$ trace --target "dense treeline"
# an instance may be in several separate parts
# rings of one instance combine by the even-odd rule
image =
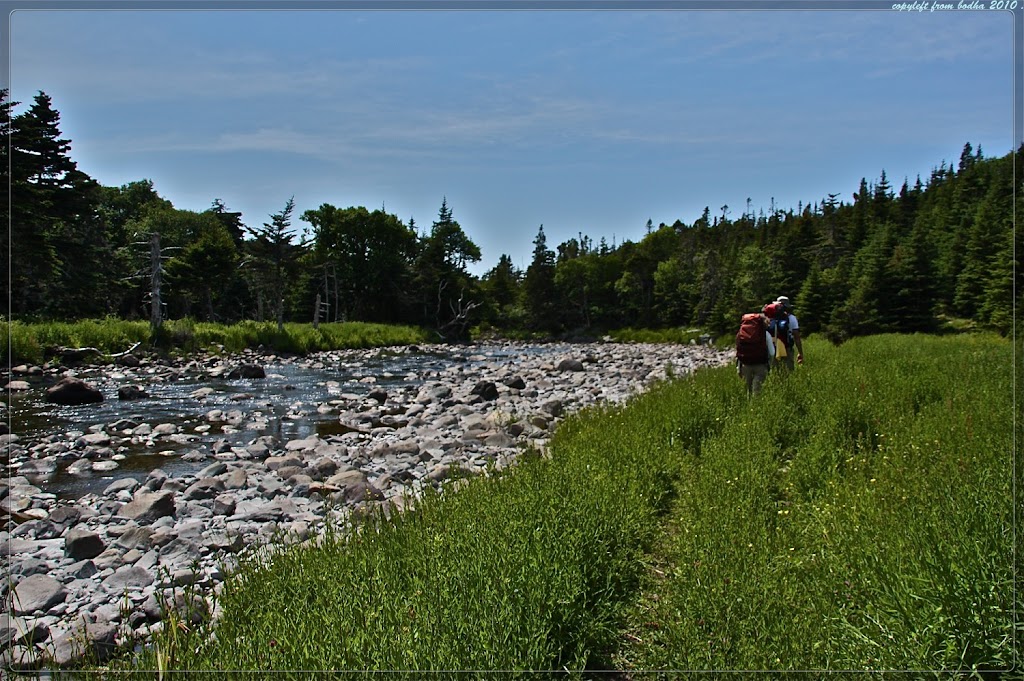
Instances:
[[[0,125],[11,143],[3,146],[0,167],[10,168],[10,203],[3,197],[3,217],[10,217],[10,317],[21,319],[69,319],[112,315],[128,319],[152,318],[153,234],[159,235],[162,317],[217,321],[361,321],[423,325],[450,339],[467,337],[469,329],[482,324],[505,330],[558,333],[633,327],[699,326],[722,334],[733,329],[738,316],[783,293],[795,299],[803,328],[837,339],[889,331],[927,331],[936,328],[940,315],[967,318],[1005,333],[1012,324],[1015,259],[1013,223],[1014,179],[1024,177],[1022,152],[989,159],[966,143],[956,167],[942,163],[924,183],[919,176],[896,189],[884,173],[873,183],[863,179],[849,204],[836,193],[796,209],[746,210],[735,219],[727,205],[714,216],[708,208],[691,224],[651,225],[642,240],[612,245],[582,235],[550,248],[542,225],[535,236],[532,263],[521,272],[505,254],[483,277],[473,277],[466,268],[481,259],[480,249],[460,226],[444,198],[432,226],[423,231],[382,210],[324,204],[297,217],[305,225],[295,226],[292,199],[260,226],[248,226],[218,198],[203,212],[178,209],[159,195],[150,179],[115,187],[104,187],[78,169],[59,130],[60,115],[42,91],[24,112],[0,90]]]

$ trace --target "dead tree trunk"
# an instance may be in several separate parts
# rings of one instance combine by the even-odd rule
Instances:
[[[152,234],[150,245],[151,259],[151,331],[155,333],[160,329],[162,322],[161,279],[162,268],[161,263],[161,253],[159,232]]]

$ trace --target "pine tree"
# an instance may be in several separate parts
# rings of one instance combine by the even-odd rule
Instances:
[[[555,252],[547,247],[546,237],[542,223],[534,240],[533,258],[527,269],[523,285],[525,307],[527,314],[527,324],[534,329],[554,330],[560,325],[556,313],[555,262]]]
[[[998,269],[998,255],[1001,247],[1005,242],[1005,235],[1011,231],[1011,219],[1008,211],[1000,209],[999,202],[995,192],[991,192],[989,196],[979,205],[968,236],[964,254],[963,268],[956,280],[956,287],[953,303],[956,311],[965,316],[974,317],[980,309],[989,280]]]
[[[259,228],[248,228],[249,232],[254,238],[246,244],[248,252],[247,267],[255,289],[266,303],[277,322],[278,330],[283,330],[286,297],[290,291],[290,285],[295,267],[306,247],[305,241],[293,242],[296,234],[291,225],[291,215],[294,208],[294,197],[290,197],[282,211],[271,215],[271,223],[265,223]]]
[[[437,220],[432,225],[429,235],[422,239],[414,263],[414,286],[422,305],[423,323],[432,324],[441,337],[450,340],[465,340],[468,336],[468,329],[473,317],[473,311],[481,305],[475,283],[466,270],[468,263],[479,261],[481,256],[480,248],[467,236],[458,222],[454,220],[452,212],[444,196]]]
[[[919,224],[912,229],[909,235],[894,247],[884,270],[884,280],[887,293],[884,307],[888,318],[889,330],[903,332],[932,332],[936,326],[934,313],[938,295],[935,272],[935,250],[923,225]]]
[[[500,326],[507,327],[519,321],[515,310],[520,295],[521,285],[521,273],[514,267],[511,257],[506,254],[502,254],[497,265],[485,274],[482,281],[482,288],[491,307],[491,319]]]
[[[62,138],[59,127],[60,115],[52,106],[51,97],[40,91],[27,111],[12,118],[10,123],[11,251],[11,283],[14,296],[12,313],[82,316],[103,312],[107,305],[106,286],[112,251],[98,214],[99,190],[94,180],[80,170],[70,156],[70,141]]]
[[[212,213],[225,228],[237,247],[241,247],[245,233],[245,226],[241,220],[241,213],[228,211],[227,207],[221,199],[215,198],[207,212]]]
[[[235,243],[228,229],[217,219],[209,221],[199,235],[167,262],[166,269],[168,288],[183,299],[185,306],[182,316],[193,316],[193,305],[200,311],[199,317],[212,321],[218,318],[215,305],[220,303],[223,296],[230,294],[239,258]],[[209,219],[209,212],[201,216]]]
[[[974,166],[977,159],[972,154],[972,146],[968,141],[964,146],[960,158],[958,168],[958,173],[962,173]]]
[[[1004,334],[1011,330],[1013,323],[1013,314],[1014,272],[1016,267],[1019,273],[1019,256],[1015,256],[1014,245],[1014,234],[1008,231],[1003,237],[1001,243],[991,259],[992,267],[991,275],[985,283],[979,303],[978,319],[984,324]]]

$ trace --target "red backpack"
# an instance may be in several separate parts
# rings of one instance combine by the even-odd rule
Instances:
[[[740,327],[736,337],[736,348],[737,358],[744,364],[767,364],[769,360],[769,352],[767,347],[765,322],[763,316],[758,313],[743,314]]]
[[[762,311],[763,313],[769,320],[780,319],[784,316],[785,312],[783,305],[777,302],[765,305]]]

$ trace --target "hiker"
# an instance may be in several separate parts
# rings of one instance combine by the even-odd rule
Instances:
[[[793,308],[789,298],[785,296],[779,296],[773,304],[779,312],[769,323],[769,331],[777,343],[776,362],[782,364],[789,370],[794,370],[794,353],[798,364],[803,364],[803,352],[798,319],[792,312]]]
[[[739,375],[746,383],[748,396],[759,393],[763,383],[768,374],[775,355],[775,346],[772,338],[768,331],[768,318],[762,313],[751,313],[743,315],[736,337],[737,369]]]

